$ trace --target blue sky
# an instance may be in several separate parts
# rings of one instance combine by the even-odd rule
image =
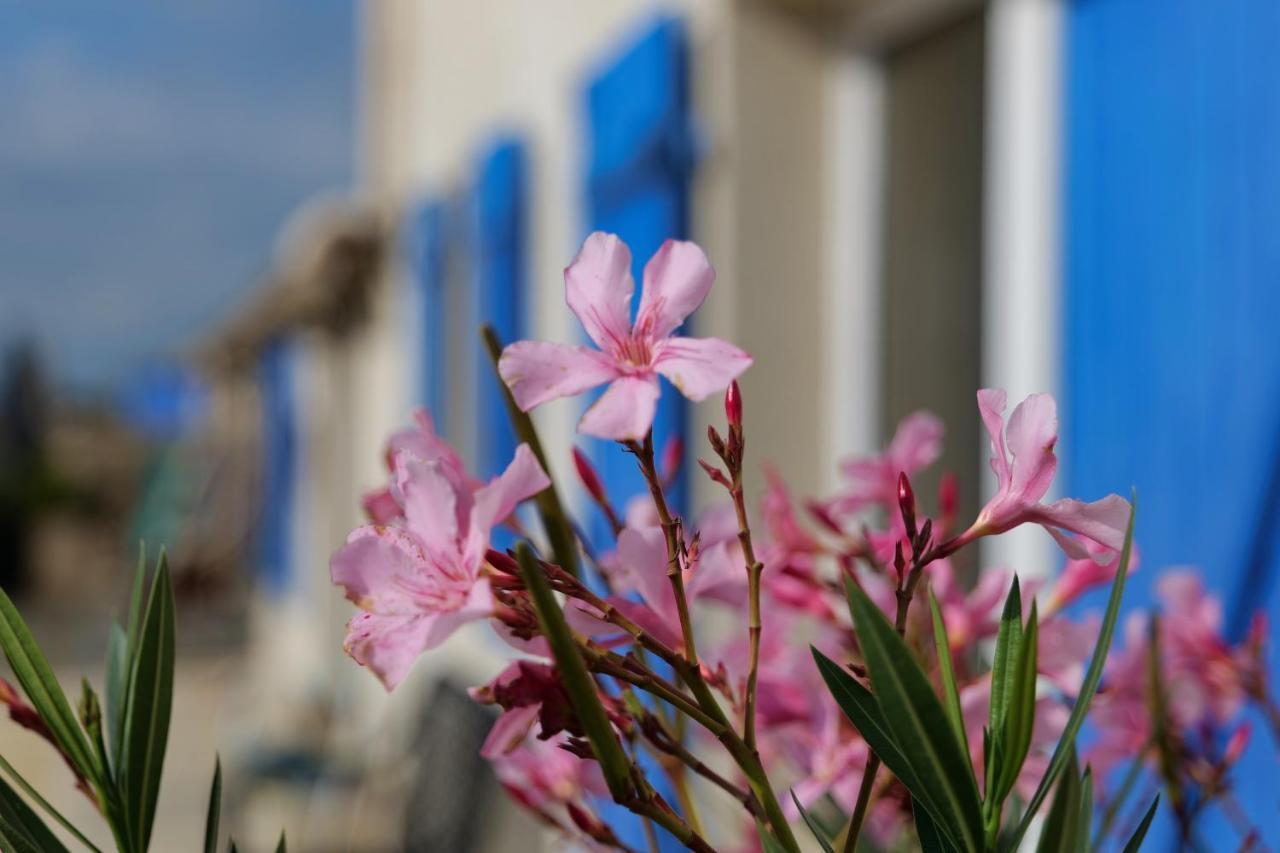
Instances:
[[[298,204],[313,194],[349,186],[353,169],[354,12],[351,3],[326,0],[263,3],[250,0],[180,0],[103,3],[93,0],[35,3],[0,0],[0,346],[33,337],[58,382],[82,388],[114,385],[150,354],[176,352],[236,307],[268,264],[279,225]]]

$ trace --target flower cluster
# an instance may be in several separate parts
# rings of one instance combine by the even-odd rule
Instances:
[[[692,243],[668,241],[647,264],[634,323],[630,251],[615,235],[592,234],[565,273],[567,302],[596,348],[525,340],[508,345],[496,365],[519,412],[608,384],[579,422],[579,432],[618,441],[617,452],[633,454],[648,490],[616,508],[586,455],[573,458],[585,491],[615,531],[612,540],[562,547],[550,531],[574,529],[533,452],[521,444],[508,470],[487,485],[474,480],[424,412],[388,445],[389,483],[364,501],[372,523],[354,531],[332,559],[332,578],[361,610],[348,624],[347,651],[393,689],[417,658],[466,621],[485,620],[522,655],[472,695],[501,713],[482,751],[513,798],[543,820],[591,847],[623,847],[592,804],[608,796],[697,851],[729,842],[727,827],[706,827],[699,819],[699,802],[724,795],[741,805],[740,836],[797,851],[792,824],[833,810],[845,823],[846,850],[864,830],[886,846],[933,826],[963,849],[993,848],[1006,796],[1015,791],[1032,813],[1063,771],[1079,721],[1098,683],[1084,668],[1116,615],[1073,617],[1067,607],[1089,588],[1122,581],[1137,564],[1127,542],[1132,506],[1119,496],[1045,503],[1056,470],[1057,412],[1052,397],[1033,394],[1005,415],[1004,391],[979,390],[976,406],[988,433],[997,490],[973,521],[957,519],[956,480],[945,475],[935,501],[918,500],[911,479],[940,458],[944,427],[923,411],[905,419],[883,454],[843,464],[844,485],[837,494],[798,504],[772,468],[758,506],[744,494],[746,434],[739,378],[752,358],[728,342],[674,334],[706,297],[715,275],[703,252]],[[1130,621],[1128,648],[1109,663],[1096,714],[1105,733],[1091,754],[1096,770],[1155,746],[1157,731],[1210,731],[1233,719],[1242,700],[1265,697],[1259,635],[1237,650],[1218,640],[1215,612],[1189,581],[1172,576],[1163,581],[1169,609],[1158,633],[1170,725],[1152,723],[1143,627]],[[854,710],[830,690],[875,698],[885,682],[870,640],[880,622],[922,684],[939,684],[980,817],[942,813],[907,760],[866,726],[879,712],[865,702]],[[656,462],[651,429],[662,378],[694,401],[724,392],[725,428],[708,427],[709,456],[698,462],[724,499],[688,519],[667,502],[669,472]],[[1009,569],[983,569],[967,584],[955,560],[964,548],[1024,524],[1039,525],[1061,545],[1067,568],[1049,583],[1020,583]],[[538,494],[548,543],[528,542],[507,553],[490,550],[490,533],[523,500]],[[641,772],[640,754],[656,756],[663,782]],[[844,666],[834,673],[814,666],[814,656]]]

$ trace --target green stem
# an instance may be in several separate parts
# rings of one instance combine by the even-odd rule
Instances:
[[[502,342],[493,327],[486,324],[481,327],[481,335],[491,360],[497,382],[502,391],[513,428],[520,440],[528,445],[551,482],[547,488],[537,494],[534,499],[544,526],[556,562],[566,571],[575,576],[579,573],[574,533],[554,482],[544,449],[532,420],[528,414],[520,409],[498,371],[498,364],[503,348]]]

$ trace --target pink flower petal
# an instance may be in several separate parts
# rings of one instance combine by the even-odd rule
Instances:
[[[351,532],[346,543],[333,554],[330,565],[332,582],[345,588],[347,598],[362,608],[388,614],[409,614],[419,610],[406,592],[406,582],[411,582],[424,571],[422,549],[415,537],[406,530],[396,527],[365,525]]]
[[[520,502],[547,488],[551,483],[529,446],[522,443],[516,449],[513,459],[504,472],[476,492],[472,521],[472,536],[487,542],[490,529],[510,516]]]
[[[714,338],[697,339],[682,337],[672,337],[658,345],[654,361],[654,369],[669,379],[684,396],[692,400],[699,401],[714,393],[722,391],[752,364],[752,358],[742,350],[722,340]]]
[[[575,395],[612,379],[619,373],[605,355],[585,347],[535,341],[520,341],[506,347],[499,361],[499,372],[521,410],[528,411],[550,400]]]
[[[631,333],[630,307],[634,284],[631,272],[631,255],[627,246],[616,235],[594,232],[587,238],[575,259],[565,271],[567,305],[578,317],[590,338],[605,352],[616,353]]]
[[[413,614],[383,615],[362,611],[349,620],[344,648],[355,661],[373,671],[389,692],[402,681],[426,647],[426,638],[436,618],[435,614]]]
[[[502,713],[492,727],[481,748],[480,755],[488,760],[509,753],[521,745],[527,737],[533,725],[538,719],[540,708],[539,704],[512,708]]]
[[[990,438],[991,466],[996,475],[1000,491],[1007,488],[1012,479],[1005,447],[1003,414],[1006,404],[1006,392],[1001,389],[982,389],[977,392],[978,404],[982,420]]]
[[[639,529],[624,528],[618,538],[618,558],[627,571],[628,577],[647,605],[664,618],[678,625],[674,595],[667,574],[667,558],[665,535],[660,527]]]
[[[423,462],[402,458],[398,468],[399,487],[404,497],[404,511],[407,528],[418,537],[430,553],[445,561],[459,553],[459,538],[469,524],[473,497],[464,485],[453,481],[450,470],[436,462]]]
[[[1094,502],[1086,503],[1073,499],[1063,499],[1048,505],[1035,507],[1030,511],[1031,519],[1051,528],[1066,530],[1117,551],[1122,549],[1131,508],[1129,502],[1117,495],[1113,494]],[[1081,559],[1089,556],[1088,551],[1078,542],[1067,551],[1073,557]],[[1054,536],[1064,548],[1068,548],[1059,534]]]
[[[1053,451],[1057,441],[1058,423],[1055,400],[1047,394],[1034,394],[1029,396],[1015,408],[1009,420],[1007,432],[1008,447],[1013,457],[1010,490],[1026,503],[1037,503],[1050,488],[1056,469],[1056,457]]]
[[[714,282],[715,272],[702,249],[692,242],[667,240],[646,264],[643,276],[643,290],[636,323],[636,331],[652,339],[664,338],[681,325],[686,318],[702,304]]]
[[[620,376],[613,381],[604,393],[584,414],[577,427],[582,433],[619,441],[640,440],[652,426],[660,387],[655,376]]]

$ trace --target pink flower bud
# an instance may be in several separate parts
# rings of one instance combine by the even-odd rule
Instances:
[[[1231,734],[1224,749],[1223,762],[1227,765],[1232,765],[1238,761],[1247,747],[1251,736],[1251,724],[1245,720]]]
[[[603,484],[600,479],[598,474],[591,462],[579,448],[573,447],[573,459],[577,473],[584,487],[592,498],[596,501],[602,503],[607,500]]]
[[[494,549],[488,549],[486,555],[486,560],[490,566],[502,573],[518,577],[520,573],[519,566],[516,560],[506,553],[498,551]]]
[[[742,401],[740,389],[737,381],[733,380],[729,385],[726,391],[724,401],[727,422],[731,430],[742,428]]]

